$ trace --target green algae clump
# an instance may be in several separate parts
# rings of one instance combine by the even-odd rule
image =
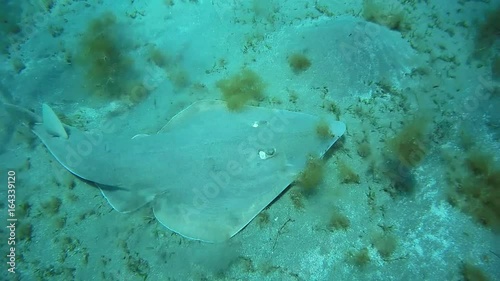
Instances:
[[[326,140],[330,138],[334,137],[334,135],[331,131],[329,125],[326,121],[322,119],[322,120],[319,121],[316,126],[316,133],[319,138],[323,140]]]
[[[312,64],[310,60],[304,55],[300,53],[293,53],[295,54],[291,54],[288,58],[288,62],[290,67],[296,75],[297,74],[301,73],[307,70],[311,65]]]
[[[138,79],[138,74],[134,67],[134,63],[129,54],[131,49],[124,35],[120,32],[120,28],[115,16],[111,12],[107,12],[96,18],[90,21],[80,41],[79,50],[75,62],[84,72],[84,75],[87,86],[95,97],[107,100],[112,99],[122,99],[126,101],[133,99],[137,99],[137,93],[134,92],[141,83]],[[141,94],[140,100],[146,95]]]
[[[298,184],[305,189],[306,193],[311,193],[320,185],[324,178],[325,171],[324,170],[325,164],[323,160],[319,158],[315,157],[310,157],[307,162],[305,169],[300,174],[297,180]]]
[[[236,111],[242,109],[245,104],[252,100],[262,100],[264,96],[263,92],[265,88],[265,84],[257,73],[249,69],[243,69],[241,72],[236,74],[231,77],[217,81],[216,85],[221,91],[223,95],[223,99],[227,102],[228,109]]]

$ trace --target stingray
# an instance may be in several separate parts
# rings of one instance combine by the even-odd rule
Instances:
[[[157,134],[149,135],[140,134],[133,138],[125,137],[104,129],[98,133],[83,132],[76,128],[62,124],[50,107],[43,105],[43,122],[35,124],[32,129],[55,158],[68,170],[75,175],[98,186],[110,205],[116,210],[123,213],[135,211],[150,202],[157,220],[167,228],[185,237],[208,242],[222,242],[234,236],[291,184],[305,168],[308,157],[321,157],[345,133],[345,124],[327,117],[322,118],[304,113],[260,107],[246,106],[240,112],[228,111],[224,101],[199,101],[189,106],[174,116]],[[326,121],[332,135],[320,137],[316,132],[318,124]]]

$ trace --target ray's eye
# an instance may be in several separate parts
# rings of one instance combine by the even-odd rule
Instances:
[[[260,159],[264,160],[275,156],[276,154],[276,150],[275,148],[272,148],[268,149],[263,149],[259,150],[259,155]]]
[[[254,121],[252,125],[252,127],[256,128],[260,126],[268,124],[267,123],[267,121],[263,121],[264,120],[260,121]]]

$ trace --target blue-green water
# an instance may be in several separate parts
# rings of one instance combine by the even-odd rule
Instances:
[[[5,225],[0,231],[0,249],[4,258],[0,280],[453,280],[499,280],[500,174],[499,158],[500,2],[388,1],[201,1],[140,1],[40,1],[2,1],[0,11],[1,26],[0,49],[0,129],[1,215]],[[239,103],[336,119],[346,124],[347,132],[313,167],[295,176],[296,180],[245,227],[224,242],[208,243],[185,238],[156,221],[151,202],[132,212],[119,213],[92,181],[83,181],[65,169],[33,132],[44,102],[52,108],[62,122],[86,133],[104,132],[112,123],[114,135],[129,139],[138,134],[155,135],[174,116],[195,101],[222,99],[237,107]],[[179,155],[161,165],[178,168],[178,175],[196,177],[204,167],[187,167]],[[270,178],[284,176],[279,169],[265,175]],[[209,138],[199,145],[210,155]],[[100,171],[112,173],[116,166],[99,166]],[[299,124],[287,124],[286,131],[297,132]],[[299,157],[290,152],[283,167]],[[254,147],[271,155],[275,151]],[[117,188],[127,182],[101,188]],[[247,180],[258,184],[260,177]]]

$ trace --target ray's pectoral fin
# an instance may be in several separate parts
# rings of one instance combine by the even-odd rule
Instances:
[[[68,135],[62,123],[55,113],[48,105],[44,103],[42,107],[43,125],[43,126],[47,132],[48,133],[53,136],[60,137],[67,139]]]

